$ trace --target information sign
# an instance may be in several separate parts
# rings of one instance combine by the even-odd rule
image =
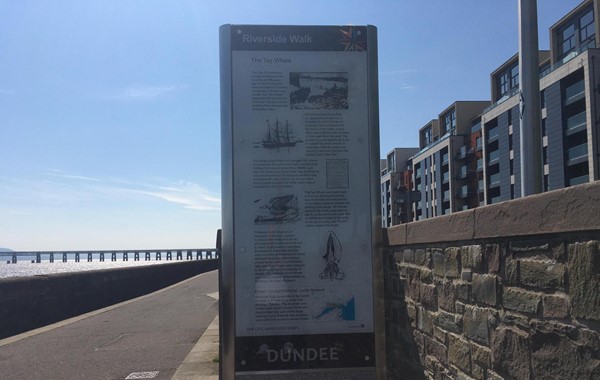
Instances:
[[[229,303],[223,310],[223,329],[229,330],[225,343],[235,346],[224,349],[236,373],[256,373],[341,368],[375,368],[373,261],[378,236],[373,230],[378,227],[379,199],[378,195],[379,153],[376,94],[376,62],[370,49],[376,48],[375,28],[363,26],[324,26],[320,27],[224,25],[221,30],[223,189],[223,295]]]

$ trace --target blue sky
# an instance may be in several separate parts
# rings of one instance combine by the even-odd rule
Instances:
[[[379,28],[380,129],[382,156],[394,147],[417,146],[417,130],[456,100],[487,100],[490,96],[489,74],[518,50],[517,0],[346,1],[187,1],[115,0],[57,1],[0,0],[0,246],[20,250],[204,248],[214,247],[216,229],[220,227],[220,151],[218,27],[224,23],[255,24],[300,24],[313,25],[372,24]],[[571,0],[539,0],[540,48],[548,49],[548,27],[581,2]]]

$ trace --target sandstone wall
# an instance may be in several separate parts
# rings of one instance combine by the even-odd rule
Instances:
[[[389,248],[386,253],[385,267],[387,359],[388,378],[393,379],[600,379],[600,183],[575,187],[388,229]]]

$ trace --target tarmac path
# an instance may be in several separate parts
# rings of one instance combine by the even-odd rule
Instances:
[[[105,379],[110,380],[135,379],[170,379],[214,318],[218,312],[218,301],[211,295],[218,291],[218,272],[213,270],[145,296],[62,322],[0,341],[0,380]]]

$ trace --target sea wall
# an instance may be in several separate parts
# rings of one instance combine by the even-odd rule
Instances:
[[[192,261],[104,270],[4,279],[0,280],[0,339],[95,310],[149,293],[205,272],[218,269],[219,259],[212,260]]]
[[[385,259],[386,331],[387,370],[389,379],[583,379],[600,378],[600,182],[569,188],[390,228],[387,232],[388,246]]]

